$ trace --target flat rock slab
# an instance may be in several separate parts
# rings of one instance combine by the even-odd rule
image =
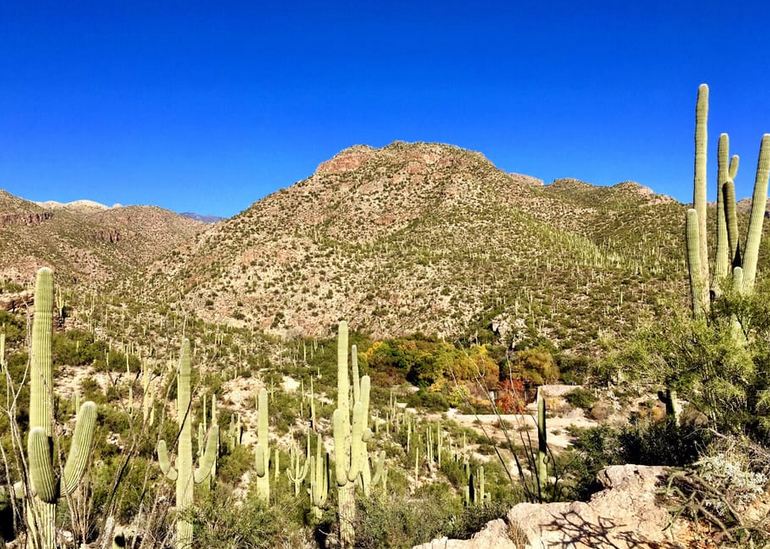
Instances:
[[[563,502],[542,504],[522,503],[513,507],[504,520],[500,519],[490,522],[470,540],[437,539],[416,548],[424,549],[539,548],[558,548],[583,549],[606,548],[620,549],[633,548],[675,548],[684,546],[674,541],[669,525],[669,513],[656,502],[656,489],[666,474],[665,468],[632,465],[606,467],[597,476],[604,489],[593,495],[589,502]]]

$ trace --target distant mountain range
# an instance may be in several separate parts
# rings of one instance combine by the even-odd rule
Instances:
[[[354,145],[321,164],[309,178],[265,197],[231,219],[174,212],[151,206],[108,206],[88,201],[36,204],[0,191],[0,275],[29,281],[36,266],[49,264],[74,283],[120,284],[133,299],[194,310],[204,318],[281,334],[326,335],[338,319],[347,318],[353,327],[381,336],[421,333],[457,338],[544,336],[564,347],[595,348],[604,337],[623,336],[645,315],[654,315],[659,299],[687,301],[683,244],[685,205],[631,181],[604,188],[573,179],[559,179],[548,185],[531,176],[502,172],[480,153],[442,144],[397,142],[382,148]]]
[[[217,216],[200,214],[192,212],[181,212],[180,215],[198,221],[208,224],[214,224],[227,218]]]

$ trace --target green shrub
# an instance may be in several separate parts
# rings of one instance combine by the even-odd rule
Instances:
[[[584,388],[577,388],[570,392],[565,396],[565,400],[573,407],[589,411],[597,401],[597,398],[592,391]]]

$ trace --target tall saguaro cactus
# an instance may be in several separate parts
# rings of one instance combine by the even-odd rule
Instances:
[[[762,136],[752,199],[751,211],[745,244],[741,249],[737,219],[735,197],[735,184],[739,163],[738,155],[730,157],[728,134],[720,134],[718,150],[716,249],[714,280],[709,280],[709,260],[707,252],[706,157],[709,89],[707,85],[703,84],[699,87],[696,111],[694,190],[693,208],[687,211],[686,222],[686,245],[693,313],[698,318],[709,312],[711,295],[719,295],[721,285],[726,278],[731,280],[733,288],[742,293],[751,292],[755,284],[758,256],[768,194],[768,181],[770,177],[770,133]]]
[[[176,508],[178,513],[190,508],[194,501],[194,485],[203,483],[210,475],[214,464],[218,435],[218,425],[212,424],[206,440],[206,447],[199,461],[199,466],[193,470],[191,406],[191,373],[190,342],[186,337],[182,342],[177,378],[177,417],[179,428],[176,468],[171,465],[165,440],[160,440],[157,448],[159,464],[162,471],[169,479],[176,482]],[[192,546],[193,528],[189,522],[177,517],[176,526],[176,549],[187,549]]]
[[[257,425],[257,443],[255,447],[255,466],[257,492],[260,499],[265,502],[269,502],[270,494],[270,485],[269,464],[270,458],[269,437],[268,414],[268,391],[263,387],[259,392],[257,398],[257,412],[258,416]]]
[[[359,381],[354,379],[354,404],[352,408],[352,424],[349,392],[350,386],[348,363],[348,327],[346,321],[341,321],[338,330],[338,383],[337,406],[333,414],[333,429],[335,456],[335,468],[338,491],[338,508],[340,532],[340,542],[343,547],[353,547],[355,540],[354,524],[355,518],[355,487],[357,482],[361,482],[361,475],[367,461],[366,444],[371,436],[368,426],[370,380],[369,376],[363,376]],[[356,392],[360,398],[355,399]]]
[[[30,431],[28,437],[28,455],[29,475],[32,491],[27,514],[31,535],[29,540],[33,549],[52,549],[56,546],[55,529],[56,507],[60,498],[73,492],[83,477],[91,450],[96,419],[96,405],[90,401],[83,403],[77,415],[77,421],[69,454],[60,479],[54,458],[53,427],[53,372],[51,348],[52,337],[53,273],[49,268],[41,268],[37,274],[35,293],[35,311],[33,320],[30,359]]]

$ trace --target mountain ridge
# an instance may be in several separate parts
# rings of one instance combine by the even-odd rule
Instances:
[[[604,286],[610,277],[631,286],[624,297],[603,287],[600,300],[631,303],[639,299],[649,310],[652,299],[635,279],[662,275],[666,295],[683,282],[683,259],[677,244],[685,206],[634,183],[622,182],[612,187],[600,187],[565,179],[546,185],[538,178],[501,171],[481,153],[445,144],[395,142],[380,148],[358,145],[345,149],[320,165],[308,178],[268,195],[235,216],[212,227],[167,259],[156,262],[147,270],[149,292],[170,298],[163,288],[173,288],[183,296],[179,305],[194,309],[210,320],[226,321],[284,335],[322,335],[339,318],[348,318],[355,327],[382,336],[421,331],[454,338],[475,326],[486,330],[496,310],[512,324],[528,322],[556,339],[569,340],[568,333],[559,334],[565,311],[584,299],[578,296],[581,284]],[[578,282],[574,269],[582,262],[602,280]],[[535,284],[542,278],[553,279],[554,287],[545,292]],[[567,293],[552,300],[546,294],[558,289]],[[626,326],[631,310],[618,315]],[[652,254],[644,250],[651,240]],[[521,315],[526,301],[529,313]]]

